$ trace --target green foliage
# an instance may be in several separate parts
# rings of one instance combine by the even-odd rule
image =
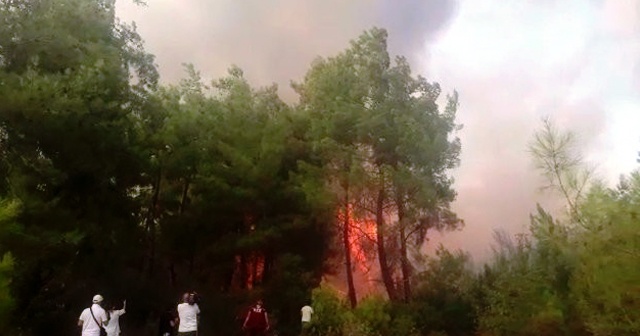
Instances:
[[[369,331],[366,335],[387,335],[397,331],[391,329],[391,316],[389,313],[389,303],[384,299],[378,296],[371,296],[362,300],[354,311],[355,318]]]
[[[568,215],[559,220],[555,219],[541,207],[531,217],[530,234],[520,236],[514,244],[506,235],[498,235],[495,260],[479,279],[484,293],[477,302],[481,309],[479,318],[481,330],[499,335],[632,335],[638,333],[638,297],[637,284],[640,274],[635,271],[639,255],[638,245],[637,207],[640,185],[637,171],[622,179],[617,188],[609,188],[598,182],[592,182],[573,146],[573,136],[557,131],[549,121],[545,121],[543,129],[537,134],[532,149],[534,156],[551,187],[560,192],[567,202]]]
[[[293,86],[301,97],[298,109],[309,115],[309,136],[315,160],[303,166],[324,182],[325,188],[320,193],[327,204],[333,203],[335,213],[351,207],[355,218],[375,222],[377,227],[377,255],[380,260],[382,279],[391,300],[408,299],[411,291],[410,247],[420,246],[431,229],[445,230],[458,228],[462,223],[450,209],[449,205],[456,198],[447,171],[458,164],[460,145],[455,133],[460,127],[454,122],[459,98],[456,93],[445,98],[447,105],[441,110],[436,102],[442,91],[437,83],[429,83],[423,77],[412,75],[408,62],[402,57],[392,58],[387,49],[387,31],[380,28],[372,28],[353,41],[348,49],[334,57],[316,60],[302,82]],[[337,222],[342,238],[342,253],[347,273],[351,272],[349,238],[348,224]],[[353,307],[356,303],[352,284],[348,284],[350,302]],[[321,188],[319,182],[304,190],[313,194]],[[396,276],[402,276],[402,286],[397,286],[392,279]],[[394,213],[391,219],[383,218],[382,212]],[[390,260],[401,260],[397,264]]]
[[[413,298],[409,305],[417,329],[423,334],[441,332],[451,335],[465,335],[472,334],[476,328],[476,314],[472,294],[474,275],[470,262],[469,255],[461,251],[450,252],[442,246],[439,246],[434,257],[427,258],[424,270],[418,274],[416,290]]]
[[[419,334],[415,327],[414,314],[409,306],[402,304],[394,304],[379,296],[371,296],[363,299],[355,309],[350,309],[343,300],[340,294],[329,288],[321,287],[313,290],[313,306],[315,313],[311,323],[310,330],[311,335],[369,336],[405,335],[410,336]]]
[[[440,93],[438,85],[413,76],[405,59],[391,60],[387,50],[386,31],[376,28],[366,32],[338,56],[315,62],[298,90],[301,103],[293,108],[279,98],[276,86],[252,88],[239,67],[231,67],[227,76],[206,84],[194,66],[185,65],[186,77],[176,85],[157,87],[158,73],[135,28],[117,21],[113,0],[0,1],[0,139],[2,180],[0,194],[19,201],[20,207],[12,207],[12,220],[0,230],[0,245],[3,258],[2,289],[9,288],[7,304],[16,309],[10,324],[26,334],[71,333],[78,312],[97,291],[109,298],[138,296],[137,305],[127,316],[137,328],[166,303],[172,303],[180,290],[199,289],[212,311],[223,311],[213,298],[239,305],[258,296],[265,297],[282,333],[293,333],[297,309],[329,268],[336,208],[357,199],[360,215],[377,191],[389,194],[381,206],[404,207],[408,226],[444,227],[454,217],[447,207],[454,197],[446,170],[456,165],[460,142],[452,137],[457,96],[451,96],[442,112],[435,103]],[[396,321],[391,310],[379,301],[365,301],[360,308],[322,330],[339,333],[349,328],[382,334],[389,333]],[[231,332],[233,326],[221,322],[220,332]],[[427,232],[413,229],[419,242]],[[444,220],[426,223],[426,215]],[[413,324],[397,318],[409,330]],[[411,192],[407,186],[425,186]],[[407,254],[407,248],[389,255]]]
[[[398,307],[392,308],[392,318],[389,329],[390,332],[395,335],[399,335],[416,336],[420,334],[416,326],[418,324],[416,316],[415,316],[409,311],[407,305],[402,304]]]
[[[319,283],[326,251],[326,227],[322,224],[323,210],[307,200],[301,191],[306,185],[305,173],[298,170],[297,162],[305,158],[306,153],[297,147],[294,120],[290,108],[278,98],[275,86],[259,89],[251,88],[239,68],[230,68],[228,76],[206,85],[192,66],[187,66],[187,77],[178,86],[161,89],[156,97],[163,118],[157,125],[154,118],[142,127],[152,148],[148,152],[151,170],[147,184],[137,197],[145,207],[144,218],[149,234],[159,237],[157,241],[150,241],[148,247],[159,252],[149,263],[171,269],[176,282],[185,287],[198,288],[212,286],[240,298],[264,297],[279,331],[286,334],[298,327],[299,321],[295,317],[300,305],[309,295],[309,291]],[[214,316],[222,327],[218,331],[231,333],[235,327]]]
[[[266,302],[273,303],[270,312],[271,319],[280,334],[289,334],[293,335],[298,333],[300,320],[299,315],[301,303],[308,302],[309,298],[309,288],[313,288],[317,283],[313,274],[304,264],[301,255],[283,254],[278,259],[272,272],[270,281],[271,285],[267,289],[265,296]]]
[[[11,251],[15,261],[11,291],[15,301],[14,324],[26,327],[26,332],[45,333],[54,330],[70,333],[75,327],[66,323],[69,307],[58,302],[78,306],[95,292],[95,288],[124,279],[136,279],[125,275],[140,253],[130,248],[127,253],[111,255],[112,245],[136,246],[140,235],[132,216],[136,209],[127,191],[138,182],[140,163],[134,150],[135,140],[132,121],[138,111],[140,98],[152,87],[157,77],[150,58],[139,46],[140,40],[134,30],[115,22],[113,1],[37,1],[1,1],[0,6],[0,64],[0,98],[4,102],[0,108],[0,126],[2,130],[3,165],[9,167],[2,192],[21,201],[14,228],[2,234],[1,248]],[[138,76],[139,85],[132,85],[129,80],[132,73]],[[110,269],[115,272],[104,276],[103,269]]]
[[[0,332],[7,332],[10,326],[10,315],[13,309],[14,301],[10,293],[10,287],[12,274],[15,262],[11,254],[9,253],[5,253],[0,260]]]
[[[346,321],[349,317],[349,312],[347,307],[338,293],[330,287],[320,287],[314,289],[312,293],[312,306],[314,310],[314,316],[309,331],[311,335],[339,336],[343,335],[343,327]]]
[[[559,300],[553,286],[547,279],[545,271],[540,268],[535,259],[536,251],[527,237],[521,235],[515,243],[503,235],[498,238],[499,245],[491,272],[492,276],[490,281],[486,285],[486,301],[480,316],[480,328],[498,335],[532,335],[537,333],[548,332],[548,328],[560,326],[564,323]],[[552,334],[559,334],[557,329]]]
[[[575,245],[581,260],[575,272],[572,283],[579,311],[585,318],[586,325],[594,335],[631,335],[640,333],[640,293],[638,285],[640,273],[635,266],[640,258],[640,231],[637,214],[640,197],[640,173],[634,172],[627,178],[623,178],[617,188],[613,189],[596,186],[589,193],[581,209],[586,227],[575,238]]]
[[[529,145],[529,149],[538,170],[546,179],[549,184],[544,187],[560,192],[569,210],[570,220],[574,222],[581,222],[579,204],[582,200],[584,192],[588,187],[592,177],[592,171],[584,166],[581,156],[576,147],[576,136],[570,132],[562,132],[557,129],[550,119],[544,119],[542,127],[534,136],[533,140]]]
[[[16,262],[11,252],[2,248],[0,251],[1,258],[0,259],[0,332],[8,334],[11,326],[11,317],[15,305],[15,301],[11,292],[11,286],[14,275],[14,270]],[[19,202],[5,200],[0,201],[0,238],[14,230],[19,229],[15,221],[17,213],[19,212]]]

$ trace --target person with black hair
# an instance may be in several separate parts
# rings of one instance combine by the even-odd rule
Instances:
[[[119,317],[126,313],[126,301],[124,299],[122,309],[117,309],[116,304],[110,304],[107,312],[109,320],[108,324],[104,327],[107,333],[107,336],[119,336],[121,332],[119,321]]]
[[[164,312],[160,316],[160,320],[159,331],[158,336],[174,336],[175,334],[177,323],[178,318],[176,314],[176,308],[172,305],[167,307]]]
[[[268,316],[266,309],[263,306],[263,300],[258,300],[255,305],[250,308],[243,324],[243,330],[245,330],[249,336],[261,336],[266,335],[266,333],[270,328]]]
[[[192,293],[185,293],[183,296],[183,302],[178,305],[177,308],[179,322],[178,327],[178,336],[196,336],[198,328],[200,310],[198,306],[195,302],[195,298],[196,296]]]

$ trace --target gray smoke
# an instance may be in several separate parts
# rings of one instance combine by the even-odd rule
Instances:
[[[118,4],[119,16],[125,21],[135,21],[149,51],[156,55],[164,82],[175,82],[184,75],[181,63],[192,63],[207,77],[216,78],[224,75],[227,68],[233,64],[240,66],[249,80],[258,85],[279,84],[282,94],[290,100],[292,93],[288,88],[291,80],[301,80],[313,59],[319,56],[331,56],[345,49],[349,42],[365,30],[375,26],[388,28],[390,36],[390,48],[392,53],[406,55],[416,70],[419,66],[418,61],[426,42],[431,39],[454,17],[455,5],[454,0],[375,0],[334,0],[312,1],[288,0],[245,0],[241,1],[225,0],[192,0],[168,1],[148,1],[148,7],[137,7],[127,0]]]
[[[408,57],[415,72],[425,74],[428,80],[440,82],[446,92],[457,89],[462,100],[457,120],[465,126],[460,135],[463,147],[460,167],[453,172],[458,198],[454,208],[467,223],[461,232],[433,236],[429,246],[442,242],[448,247],[468,249],[478,261],[488,258],[494,228],[513,233],[524,231],[537,201],[553,207],[557,199],[538,190],[544,183],[533,167],[527,145],[543,116],[550,116],[562,127],[576,131],[587,157],[604,162],[609,176],[624,161],[614,156],[623,153],[635,165],[636,147],[626,153],[616,148],[620,141],[637,145],[639,134],[628,132],[619,137],[627,112],[640,107],[640,65],[640,6],[633,0],[564,1],[442,0],[241,0],[149,0],[146,8],[135,7],[130,0],[118,2],[119,16],[125,21],[135,21],[149,51],[155,54],[164,82],[175,83],[184,75],[181,63],[193,63],[205,78],[219,78],[233,64],[240,66],[254,86],[279,84],[281,94],[288,102],[296,99],[288,83],[301,80],[313,59],[319,56],[332,56],[348,47],[348,42],[367,29],[378,26],[388,29],[390,52]]]

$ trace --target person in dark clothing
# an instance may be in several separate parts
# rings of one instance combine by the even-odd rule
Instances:
[[[160,316],[159,332],[158,335],[161,336],[174,336],[176,329],[176,314],[175,309],[171,306],[166,309]]]
[[[263,306],[262,300],[258,300],[256,304],[250,308],[243,324],[243,328],[247,333],[248,336],[264,336],[269,329],[270,328],[269,323],[268,315],[266,310]]]

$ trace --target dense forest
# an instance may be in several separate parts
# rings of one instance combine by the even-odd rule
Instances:
[[[311,335],[632,335],[640,334],[640,229],[639,223],[640,173],[624,176],[614,189],[598,181],[583,164],[571,133],[556,129],[551,121],[544,121],[529,146],[531,157],[549,183],[548,187],[563,197],[566,211],[555,216],[541,207],[530,218],[530,232],[513,237],[497,231],[493,259],[480,267],[464,252],[439,247],[432,257],[422,252],[429,233],[463,228],[464,222],[449,207],[456,197],[450,170],[458,166],[462,146],[456,135],[458,94],[443,94],[439,85],[413,74],[406,59],[389,55],[386,30],[374,27],[353,40],[340,54],[315,59],[304,77],[292,84],[298,99],[294,104],[280,99],[277,86],[253,88],[238,67],[231,66],[227,76],[206,83],[194,66],[185,65],[185,78],[178,83],[162,86],[152,55],[148,53],[134,27],[117,19],[113,0],[0,0],[0,333],[7,335],[78,335],[76,320],[96,292],[113,301],[128,300],[128,310],[121,324],[126,335],[156,335],[159,314],[174,307],[182,292],[198,291],[202,313],[202,335],[235,335],[239,330],[246,307],[258,298],[264,299],[278,335],[298,335],[301,307],[309,302],[315,311],[310,330]],[[357,273],[372,272],[380,283],[379,295],[363,295],[357,291]],[[327,283],[326,275],[339,275],[340,284]]]

